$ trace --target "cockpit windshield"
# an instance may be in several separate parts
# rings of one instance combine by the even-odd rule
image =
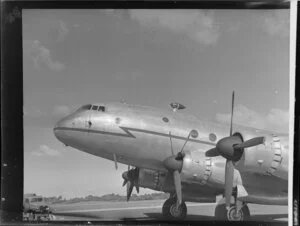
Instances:
[[[90,110],[92,105],[90,104],[88,104],[83,106],[79,109]]]
[[[100,111],[105,112],[105,106],[101,106],[89,104],[85,105],[78,109],[79,110],[89,110]]]

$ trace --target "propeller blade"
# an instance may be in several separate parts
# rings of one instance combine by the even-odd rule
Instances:
[[[231,114],[230,129],[230,136],[232,136],[232,128],[233,120],[234,106],[234,92],[233,90],[232,97],[232,104],[231,108],[232,106],[231,110]]]
[[[122,177],[123,179],[128,181],[128,171],[127,171],[123,173],[122,172]]]
[[[265,137],[258,137],[251,139],[244,142],[240,144],[234,145],[234,148],[237,149],[246,148],[256,146],[264,143],[265,141]]]
[[[182,193],[181,184],[181,180],[180,176],[179,171],[178,172],[177,170],[173,172],[174,181],[175,187],[177,198],[178,204],[181,205],[182,201]]]
[[[233,185],[234,171],[234,166],[232,161],[231,160],[227,160],[226,162],[225,175],[225,199],[226,207],[228,208],[230,207],[230,203],[233,189]]]
[[[173,147],[172,144],[171,131],[169,131],[169,135],[171,148],[172,155],[174,155]]]
[[[133,186],[133,183],[130,181],[128,181],[127,186],[127,202],[128,202],[131,196],[134,184]]]
[[[181,154],[185,146],[188,141],[191,134],[191,131],[188,135],[187,139],[186,139],[184,144],[180,152]]]
[[[206,150],[205,156],[208,157],[215,157],[220,155],[217,149],[218,148],[213,148],[211,149],[207,151]]]
[[[124,179],[122,186],[123,188],[125,186],[128,181],[129,180]]]
[[[137,167],[136,166],[135,171],[134,182],[137,193],[139,193],[139,168]]]

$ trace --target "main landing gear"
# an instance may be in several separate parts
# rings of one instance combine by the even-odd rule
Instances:
[[[186,217],[187,212],[187,208],[185,202],[182,202],[181,205],[178,205],[176,197],[171,197],[165,201],[162,208],[162,213],[164,217],[171,218],[175,219],[182,220]]]
[[[215,211],[215,216],[217,220],[228,221],[245,221],[249,220],[250,216],[250,212],[248,207],[246,203],[242,203],[241,201],[240,205],[231,205],[229,209],[227,211],[225,203],[219,204],[216,206]]]

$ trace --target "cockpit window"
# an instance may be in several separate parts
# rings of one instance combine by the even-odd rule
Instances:
[[[98,106],[94,105],[92,106],[92,110],[97,110],[98,108]]]
[[[80,108],[80,109],[89,110],[93,110],[98,111],[96,110],[100,111],[105,112],[105,106],[101,106],[88,104],[89,105],[85,105]]]
[[[86,105],[85,105],[81,107],[81,109],[90,110],[92,105],[90,104]]]
[[[105,112],[105,107],[103,106],[99,106],[98,112],[99,111]]]

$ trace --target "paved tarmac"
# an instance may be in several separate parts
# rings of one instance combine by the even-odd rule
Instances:
[[[164,200],[149,200],[145,201],[115,202],[87,202],[71,204],[61,204],[53,205],[55,220],[64,221],[116,221],[137,220],[141,221],[146,220],[158,220],[156,221],[166,220],[162,217],[161,210]],[[288,206],[274,206],[264,205],[248,204],[251,215],[251,220],[256,221],[266,221],[271,222],[278,221],[288,223]],[[214,216],[214,212],[216,204],[206,203],[186,203],[188,210],[187,221],[206,221],[215,220]]]

